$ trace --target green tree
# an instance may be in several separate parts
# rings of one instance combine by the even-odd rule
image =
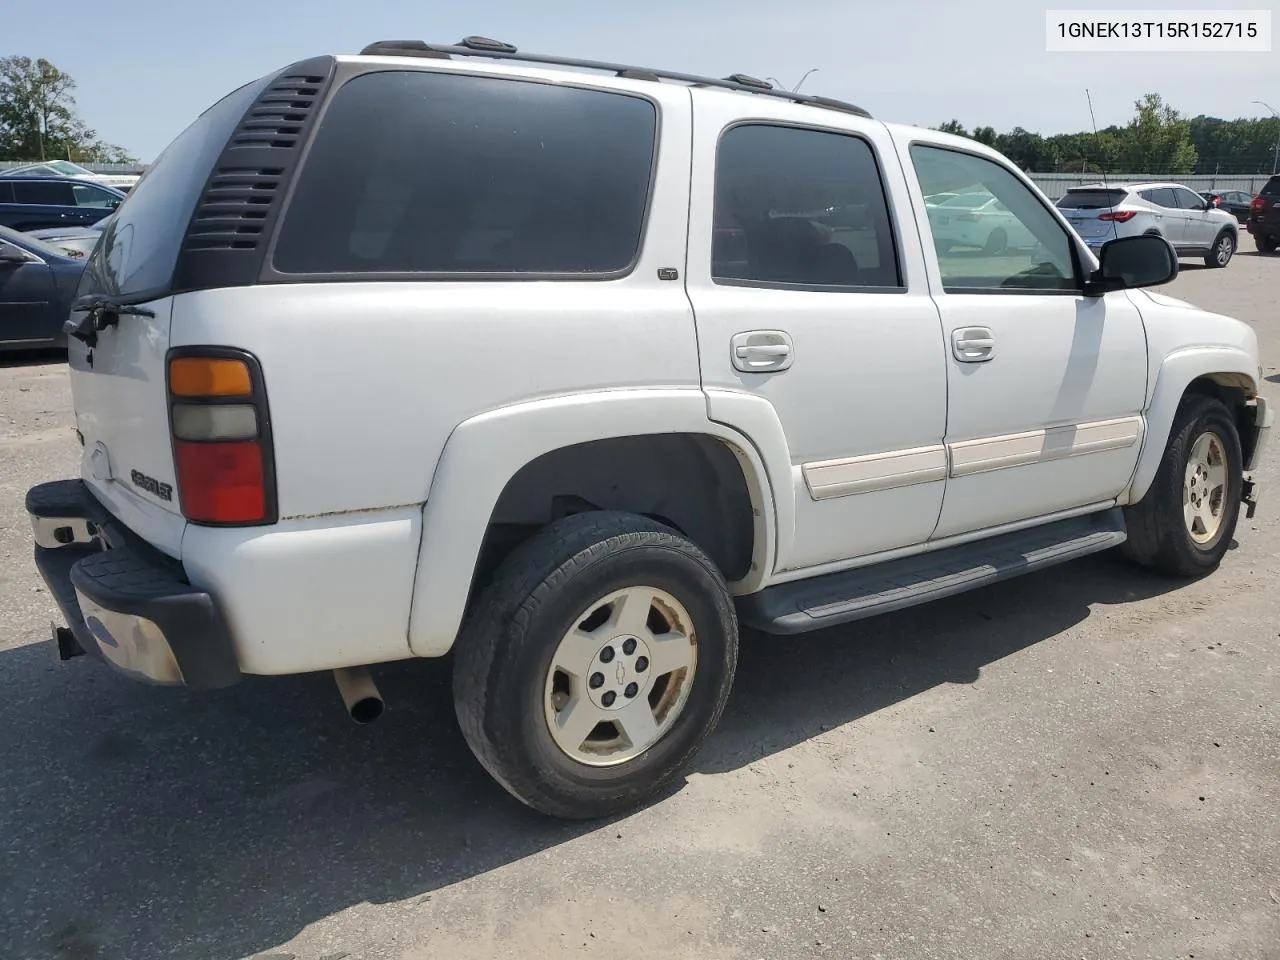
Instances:
[[[23,56],[0,57],[0,160],[27,160],[66,159],[74,161],[129,162],[133,160],[123,148],[100,141],[94,131],[86,126],[76,113],[74,93],[77,84],[72,77],[44,59],[34,59]]]
[[[973,139],[989,147],[994,147],[998,139],[998,135],[994,128],[989,125],[984,127],[975,127],[971,135]]]
[[[969,136],[964,126],[957,120],[953,119],[947,121],[934,129],[940,132],[962,136]]]
[[[1135,103],[1135,117],[1125,129],[1120,143],[1118,161],[1126,173],[1190,174],[1195,171],[1198,154],[1191,140],[1191,124],[1174,109],[1164,103],[1158,94],[1150,93]]]

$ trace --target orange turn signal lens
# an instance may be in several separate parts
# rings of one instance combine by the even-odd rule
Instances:
[[[202,357],[180,357],[170,361],[170,391],[176,397],[236,397],[252,395],[252,381],[247,364],[240,360]]]

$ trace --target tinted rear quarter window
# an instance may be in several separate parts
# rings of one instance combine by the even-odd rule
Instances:
[[[1265,184],[1260,192],[1261,195],[1269,196],[1280,196],[1280,176],[1273,177]]]
[[[76,203],[72,185],[68,183],[64,183],[32,180],[27,182],[19,181],[13,182],[15,202],[26,204],[72,206]]]
[[[1065,209],[1097,209],[1113,207],[1122,203],[1127,193],[1123,190],[1069,190],[1058,202],[1059,207]]]
[[[231,93],[203,113],[163,151],[121,203],[90,258],[78,292],[129,295],[145,293],[161,296],[168,291],[189,221],[214,163],[243,115],[272,77],[264,77]]]
[[[657,111],[651,101],[632,95],[519,80],[417,71],[382,71],[353,78],[335,94],[325,113],[298,178],[276,242],[272,266],[283,274],[334,275],[406,274],[464,277],[526,275],[617,275],[629,269],[639,254],[656,145]]]

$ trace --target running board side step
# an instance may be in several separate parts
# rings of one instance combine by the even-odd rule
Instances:
[[[737,600],[739,615],[742,623],[771,634],[797,634],[863,619],[933,601],[1118,546],[1127,539],[1122,511],[1118,508],[1086,516],[1068,519],[897,560],[774,586]]]

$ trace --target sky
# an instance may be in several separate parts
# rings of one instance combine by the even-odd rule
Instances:
[[[473,33],[511,42],[525,51],[622,62],[714,76],[741,72],[793,85],[812,68],[802,91],[851,101],[888,121],[934,126],[954,117],[966,126],[989,125],[1002,132],[1018,126],[1047,135],[1091,128],[1085,88],[1090,89],[1098,127],[1128,122],[1141,95],[1155,91],[1188,117],[1202,113],[1227,118],[1269,115],[1252,100],[1267,100],[1280,111],[1280,37],[1270,53],[1048,53],[1045,49],[1045,9],[1269,9],[1280,32],[1280,0],[1163,0],[1162,4],[1015,0],[769,0],[647,0],[624,4],[585,0],[476,0],[426,3],[419,0],[223,0],[59,0],[55,3],[0,0],[0,53],[46,58],[75,78],[80,115],[104,139],[149,162],[204,108],[241,84],[314,54],[354,53],[374,39],[415,39],[452,43]]]

